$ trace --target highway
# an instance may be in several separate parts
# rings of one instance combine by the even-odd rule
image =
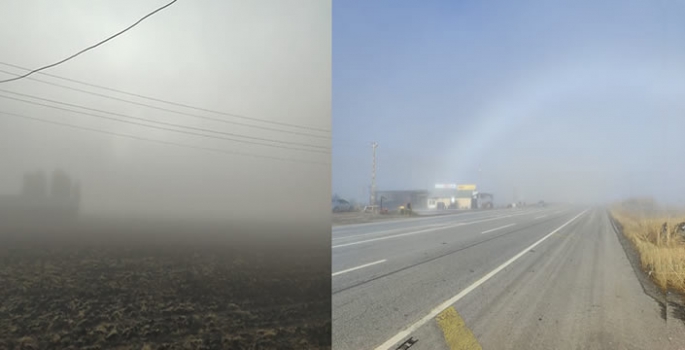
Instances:
[[[685,323],[680,319],[665,317],[659,303],[644,293],[640,283],[603,208],[556,205],[552,206],[494,210],[444,216],[334,227],[332,232],[333,350],[394,349],[408,339],[418,340],[409,350],[458,349],[685,349]]]

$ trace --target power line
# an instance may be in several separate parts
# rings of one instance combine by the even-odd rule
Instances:
[[[0,89],[1,92],[22,96],[34,99],[87,110],[112,115],[124,118],[180,128],[213,133],[261,141],[300,146],[322,149],[328,149],[327,147],[295,142],[283,141],[257,137],[248,136],[202,128],[166,122],[131,116],[119,113],[86,107],[79,105],[39,97],[32,95],[14,92]],[[51,108],[58,108],[53,106],[3,95],[0,95],[0,97],[31,104],[43,106]],[[249,142],[240,140],[230,139],[239,142],[244,142],[258,144],[262,144],[260,143]],[[82,114],[105,118],[105,117],[84,113]],[[61,109],[64,110],[79,113],[79,112],[67,109]],[[269,145],[273,147],[280,147],[282,146]],[[114,118],[108,118],[114,120],[119,120]],[[314,150],[305,150],[309,152]]]
[[[331,130],[281,122],[267,120],[230,113],[204,108],[157,98],[129,92],[100,85],[85,82],[48,73],[40,72],[39,74],[74,83],[118,93],[130,96],[167,104],[185,108],[217,114],[241,119],[290,127],[322,132],[330,133]],[[0,62],[0,64],[10,67],[25,70],[30,70],[27,68],[16,65],[3,62]]]
[[[147,18],[164,9],[174,4],[178,0],[174,0],[146,15],[133,24],[121,31],[111,36],[106,39],[101,41],[78,52],[62,60],[42,67],[37,69],[32,70],[25,74],[17,77],[4,80],[0,80],[0,83],[4,83],[22,79],[37,72],[56,66],[65,62],[85,52],[97,47],[118,36],[129,30],[137,25]]]
[[[248,153],[229,151],[213,148],[200,147],[191,145],[152,139],[140,137],[134,135],[111,132],[103,130],[80,126],[74,125],[72,124],[46,120],[8,112],[0,111],[0,114],[30,120],[61,126],[67,127],[75,129],[88,131],[138,140],[186,148],[208,151],[232,155],[237,155],[258,158],[263,158],[291,162],[313,164],[330,166],[330,163],[285,158],[272,156],[260,155]]]
[[[224,140],[269,147],[317,153],[326,154],[329,152],[324,151],[300,148],[268,144],[224,137],[215,136],[192,132],[167,128],[135,122],[117,119],[117,118],[110,117],[74,110],[49,105],[31,101],[24,100],[8,96],[0,95],[0,98],[9,99],[22,102],[51,108],[68,112],[75,113],[118,122],[123,123],[142,126],[155,129],[162,130],[203,137]],[[170,123],[157,122],[142,118],[128,117],[132,119],[155,123],[168,124]],[[186,127],[192,129],[196,129],[198,128]]]
[[[133,125],[137,125],[155,129],[162,130],[203,137],[237,142],[242,143],[251,144],[282,149],[286,149],[309,152],[316,153],[328,154],[328,151],[323,151],[275,145],[249,141],[209,135],[198,133],[181,130],[178,130],[135,122],[118,119],[116,118],[103,116],[95,114],[58,107],[31,101],[24,100],[0,94],[0,98],[4,98],[22,102],[51,108],[74,113],[100,118]],[[162,123],[160,122],[151,121],[143,118],[129,117],[133,119],[149,122]]]
[[[313,138],[330,139],[330,136],[316,135],[308,133],[293,131],[248,124],[222,119],[209,117],[170,109],[147,104],[98,93],[55,83],[34,78],[26,78],[26,79],[54,86],[95,96],[102,97],[118,101],[172,113],[223,123],[239,125],[246,127],[287,133],[291,134],[307,136]],[[4,70],[0,70],[0,72],[10,75],[18,75]]]

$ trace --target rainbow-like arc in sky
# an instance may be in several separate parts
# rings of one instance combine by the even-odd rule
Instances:
[[[500,144],[522,124],[533,121],[537,118],[544,118],[545,109],[556,103],[565,103],[575,100],[582,102],[583,97],[620,91],[645,101],[652,101],[670,105],[683,103],[682,97],[685,93],[685,68],[681,65],[676,68],[668,62],[676,62],[671,56],[668,61],[661,57],[640,58],[612,57],[608,55],[601,57],[582,57],[570,55],[563,59],[536,66],[499,90],[489,102],[473,115],[473,119],[479,122],[466,140],[461,140],[448,154],[459,161],[451,171],[459,178],[472,178],[476,168],[480,172],[480,167],[489,147]]]

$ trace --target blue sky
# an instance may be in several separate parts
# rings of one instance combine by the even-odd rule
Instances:
[[[668,202],[682,202],[678,195],[685,189],[675,174],[685,172],[685,165],[673,165],[674,159],[685,159],[685,98],[685,2],[665,1],[613,1],[597,2],[503,1],[475,2],[446,1],[335,1],[333,8],[333,193],[363,201],[368,200],[371,165],[371,141],[379,142],[377,184],[378,189],[405,189],[430,188],[436,182],[478,183],[482,190],[493,191],[502,200],[508,200],[514,187],[530,200],[544,199],[592,202],[612,200],[630,195],[649,194]]]

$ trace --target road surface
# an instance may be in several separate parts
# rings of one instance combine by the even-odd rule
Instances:
[[[685,349],[685,322],[673,317],[663,318],[663,310],[656,301],[644,293],[604,209],[557,205],[543,208],[533,207],[469,213],[457,215],[335,227],[332,238],[333,270],[333,350],[394,349],[408,338],[419,339],[410,350],[457,349]]]

